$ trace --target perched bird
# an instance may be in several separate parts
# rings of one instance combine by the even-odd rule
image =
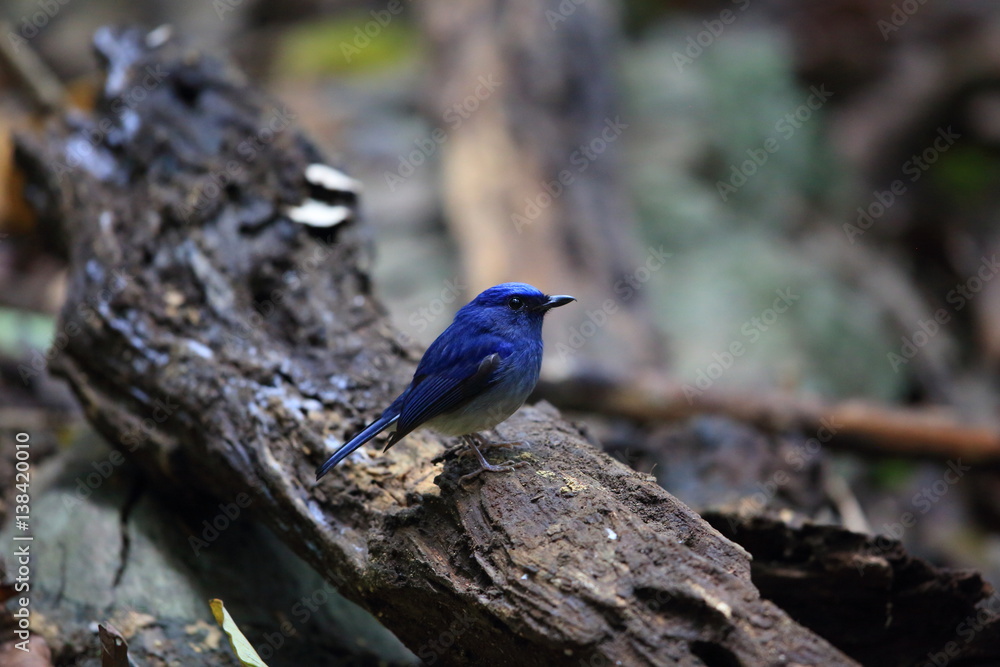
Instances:
[[[538,381],[543,351],[541,332],[545,312],[576,300],[573,296],[547,296],[531,285],[513,282],[500,284],[484,291],[457,312],[453,322],[429,347],[422,358],[409,385],[378,418],[345,444],[317,469],[317,480],[350,454],[386,429],[393,429],[383,452],[419,426],[429,427],[445,435],[461,435],[477,456],[481,466],[479,470],[463,477],[463,481],[484,471],[509,472],[512,466],[495,466],[487,462],[476,443],[487,444],[477,432],[491,429],[512,415],[523,404]]]

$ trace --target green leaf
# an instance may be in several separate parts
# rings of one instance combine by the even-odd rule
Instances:
[[[416,30],[404,14],[392,15],[384,12],[386,17],[379,20],[366,13],[351,13],[339,18],[325,21],[312,21],[290,28],[282,36],[274,71],[278,77],[305,77],[335,74],[362,74],[394,67],[414,60],[419,49]]]
[[[56,320],[53,316],[16,309],[0,308],[0,350],[12,356],[17,356],[23,353],[25,347],[43,350],[49,347],[52,343],[56,328]]]
[[[222,600],[212,598],[210,605],[214,617],[228,637],[231,646],[244,667],[267,667],[266,663],[262,660],[248,640],[244,636],[229,613],[225,608]]]

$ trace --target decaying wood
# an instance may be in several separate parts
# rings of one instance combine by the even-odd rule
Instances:
[[[700,388],[656,377],[642,376],[628,382],[582,379],[540,385],[538,394],[564,409],[593,412],[645,422],[675,421],[706,413],[720,414],[767,429],[797,428],[829,445],[877,454],[963,460],[968,463],[1000,461],[1000,427],[966,424],[944,408],[919,410],[878,405],[859,401],[834,403],[775,392],[739,393]]]
[[[942,570],[907,555],[898,541],[882,536],[870,537],[832,526],[806,525],[797,530],[767,517],[736,519],[730,514],[706,513],[704,517],[724,534],[747,548],[753,556],[753,581],[767,598],[776,602],[802,624],[815,630],[863,664],[896,667],[923,664],[932,657],[937,663],[966,660],[973,664],[996,664],[1000,658],[1000,595],[974,571]]]
[[[355,456],[317,485],[313,471],[330,449],[371,418],[412,372],[415,356],[396,341],[363,271],[367,255],[353,222],[326,231],[324,242],[282,213],[310,195],[303,171],[322,157],[291,125],[294,114],[266,99],[229,68],[156,33],[100,30],[95,41],[108,76],[94,116],[56,124],[42,137],[22,139],[17,152],[35,206],[64,230],[71,253],[70,295],[61,315],[54,368],[69,381],[93,425],[141,466],[153,482],[176,496],[196,488],[226,500],[247,493],[252,511],[347,596],[373,612],[428,664],[545,664],[842,665],[852,661],[762,597],[751,583],[749,556],[656,484],[604,455],[548,406],[529,407],[500,428],[502,437],[528,440],[532,446],[510,453],[530,465],[462,487],[456,481],[470,467],[429,434],[414,436],[384,455]]]
[[[128,650],[128,645],[125,639],[119,631],[112,626],[106,626],[102,624],[98,627],[102,653],[102,665],[106,667],[129,667]]]

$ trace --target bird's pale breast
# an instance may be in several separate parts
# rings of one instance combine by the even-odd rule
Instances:
[[[515,362],[506,364],[511,369],[504,373],[496,384],[455,411],[441,415],[429,421],[425,425],[445,435],[463,435],[488,430],[507,419],[523,405],[538,381],[540,365],[533,360],[527,364]],[[540,353],[537,357],[540,362]]]

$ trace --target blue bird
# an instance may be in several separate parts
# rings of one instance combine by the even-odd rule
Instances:
[[[562,295],[548,296],[531,285],[511,282],[494,286],[484,291],[457,312],[452,323],[429,347],[422,358],[409,385],[378,418],[345,444],[317,469],[317,480],[346,457],[387,428],[392,430],[383,452],[418,427],[430,427],[444,435],[461,436],[479,459],[481,468],[460,481],[473,477],[484,471],[508,472],[512,466],[495,466],[487,462],[475,443],[488,444],[476,433],[491,429],[511,416],[525,401],[538,381],[543,353],[542,331],[543,317],[550,309],[575,301],[575,297]]]

